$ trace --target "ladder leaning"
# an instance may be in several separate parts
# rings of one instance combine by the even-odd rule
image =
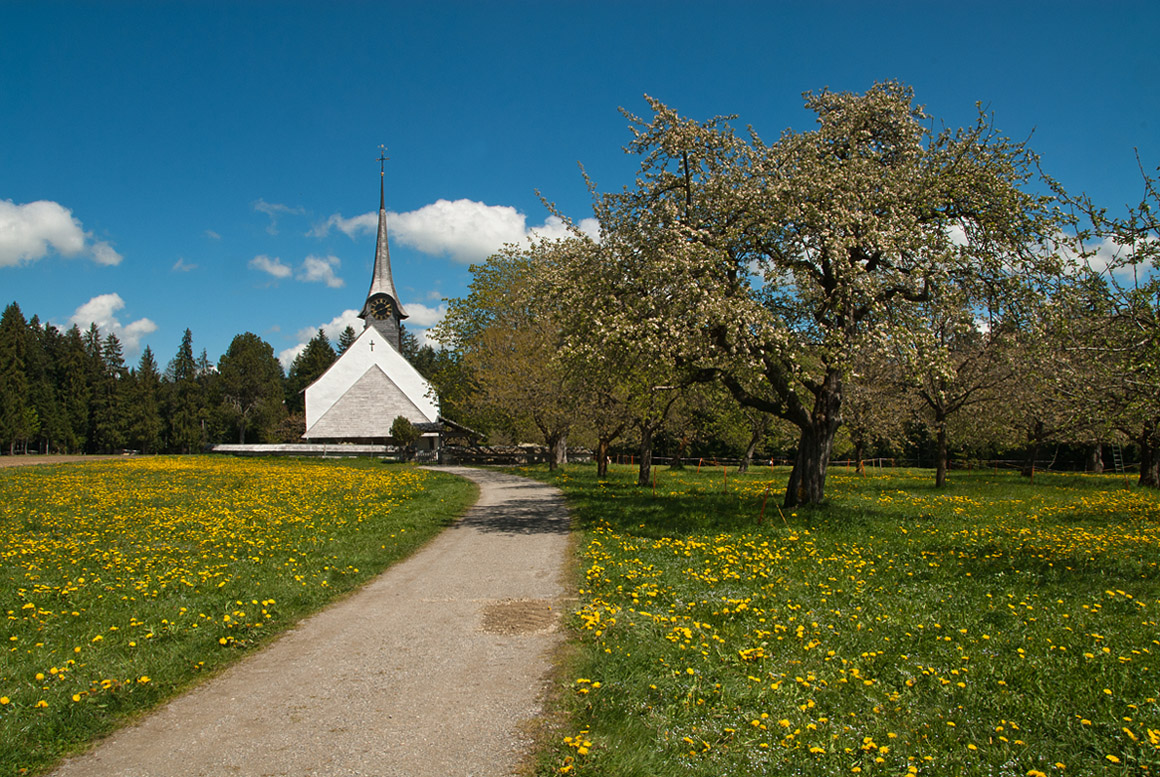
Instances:
[[[1117,443],[1112,445],[1112,451],[1114,467],[1116,473],[1124,473],[1124,464],[1122,446]]]

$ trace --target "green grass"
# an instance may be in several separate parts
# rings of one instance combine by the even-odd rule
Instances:
[[[782,513],[778,509],[788,472],[766,469],[725,479],[720,469],[659,471],[656,492],[634,486],[635,471],[621,467],[599,482],[593,468],[571,467],[558,476],[534,469],[528,473],[561,486],[582,528],[580,602],[573,624],[580,651],[561,703],[566,725],[541,759],[541,772],[598,775],[844,775],[853,773],[902,775],[1157,774],[1160,766],[1160,494],[1128,488],[1116,477],[1037,473],[1034,485],[1014,473],[956,472],[948,489],[934,490],[930,472],[895,470],[860,477],[841,469],[831,470],[825,506]]]
[[[0,469],[0,602],[6,615],[0,651],[0,775],[34,773],[249,652],[300,619],[414,551],[464,511],[476,498],[475,486],[457,477],[364,460],[321,461],[188,457],[164,458]]]

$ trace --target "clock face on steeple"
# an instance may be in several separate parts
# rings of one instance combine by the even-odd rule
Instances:
[[[382,295],[377,295],[369,301],[368,308],[370,315],[377,320],[387,320],[393,317],[395,313],[393,304],[389,297]]]

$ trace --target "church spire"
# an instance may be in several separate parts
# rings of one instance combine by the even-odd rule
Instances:
[[[366,321],[367,326],[375,326],[397,350],[401,350],[400,321],[408,316],[401,306],[393,281],[390,262],[385,205],[385,168],[384,164],[387,159],[384,146],[380,146],[380,204],[375,259],[371,285],[359,316]]]

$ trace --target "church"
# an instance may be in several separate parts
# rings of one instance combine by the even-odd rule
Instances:
[[[390,262],[386,219],[383,156],[380,160],[380,205],[375,257],[370,288],[359,315],[366,322],[363,331],[330,368],[305,390],[306,430],[302,440],[315,443],[339,442],[377,444],[392,443],[390,429],[396,418],[402,416],[411,422],[422,435],[416,444],[418,455],[432,456],[439,447],[441,423],[438,400],[432,387],[401,354],[401,321],[407,317],[394,286]]]

